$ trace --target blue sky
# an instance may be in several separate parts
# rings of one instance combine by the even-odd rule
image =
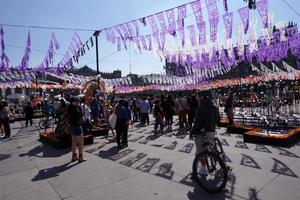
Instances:
[[[7,24],[32,25],[41,26],[93,29],[100,29],[104,27],[108,27],[162,11],[182,4],[192,2],[187,0],[84,0],[15,0],[0,0],[0,23]],[[54,32],[61,47],[55,56],[55,62],[58,62],[66,51],[73,35],[73,31],[30,29],[32,42],[32,51],[29,64],[33,67],[38,65],[42,62],[49,44],[51,33]],[[100,37],[100,71],[110,72],[117,69],[121,69],[124,75],[129,73],[129,52],[124,50],[120,52],[116,52],[117,46],[107,42],[104,33]],[[5,32],[6,52],[10,60],[10,64],[14,66],[20,63],[22,57],[24,52],[24,48],[17,48],[12,46],[25,47],[27,35],[29,28],[3,27]],[[157,73],[162,73],[164,63],[160,61],[159,57],[144,51],[140,54],[131,49],[132,73],[142,74]],[[270,4],[269,9],[274,15],[274,22],[285,20],[287,21],[292,20],[299,24],[300,18],[281,0],[269,0]],[[240,24],[241,20],[236,10],[246,5],[243,0],[228,0],[229,10],[234,11],[234,24]],[[96,70],[95,53],[94,49],[81,58],[78,66],[87,65]],[[251,19],[258,18],[258,34],[260,33],[261,21],[257,11],[251,10]],[[83,32],[77,31],[83,41],[87,40],[92,34],[92,32]],[[300,12],[299,0],[287,0],[295,9]],[[221,18],[219,26],[219,40],[223,41],[223,21]],[[224,14],[223,5],[223,0],[218,0],[218,4],[219,14]],[[187,18],[186,24],[194,24],[194,17],[192,16]],[[205,19],[207,22],[207,9],[203,10]],[[145,28],[142,33],[150,32],[149,28]],[[202,0],[202,7],[205,7],[205,0]],[[192,13],[190,7],[188,7],[188,14]],[[209,32],[209,28],[207,23],[207,35]]]

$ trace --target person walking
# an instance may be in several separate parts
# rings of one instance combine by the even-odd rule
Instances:
[[[228,95],[227,99],[225,103],[225,107],[224,111],[227,115],[228,120],[229,124],[229,125],[233,125],[234,115],[234,107],[233,103],[234,103],[233,93],[230,91],[228,94]]]
[[[143,96],[142,100],[139,105],[141,116],[141,125],[145,125],[147,123],[148,126],[149,124],[149,114],[150,106],[145,96],[144,98]]]
[[[126,103],[122,98],[117,105],[115,109],[115,113],[117,117],[116,124],[115,129],[116,127],[116,134],[117,144],[118,148],[126,147],[128,146],[127,139],[128,132],[129,120],[131,119],[131,115],[130,110],[128,107],[128,103]]]
[[[180,92],[178,96],[178,98],[176,102],[176,109],[178,113],[179,119],[179,128],[181,129],[185,127],[189,128],[189,124],[188,126],[186,115],[188,114],[186,112],[187,108],[187,104],[186,100],[183,96],[182,92]]]
[[[80,106],[79,100],[75,98],[72,98],[69,106],[67,112],[68,119],[70,127],[69,129],[72,139],[72,162],[78,160],[79,163],[82,162],[86,161],[83,156],[83,142],[84,144],[83,137],[83,132],[82,128],[83,122],[83,115],[82,110]],[[76,150],[77,144],[78,146],[79,156],[77,156]]]
[[[161,107],[160,102],[161,101],[157,100],[156,99],[153,113],[155,119],[154,132],[154,134],[158,134],[157,133],[158,126],[160,126],[160,133],[163,134],[164,125],[163,120],[163,111]]]
[[[32,121],[34,114],[34,112],[31,102],[28,102],[24,109],[25,118],[26,122],[25,121],[25,126],[28,127],[28,124],[29,122],[31,127],[33,123],[33,119]]]
[[[195,95],[191,95],[193,96],[187,101],[188,106],[187,104],[188,112],[188,121],[189,127],[192,127],[194,121],[195,115],[196,110],[199,104],[198,103],[197,99]]]
[[[171,95],[168,95],[165,105],[165,116],[167,128],[168,130],[172,130],[173,118],[175,106],[175,103]]]
[[[10,124],[9,121],[10,115],[10,111],[8,107],[8,105],[6,101],[3,101],[2,104],[2,106],[0,110],[0,116],[3,126],[4,132],[5,134],[4,139],[9,138],[10,138],[11,134]]]

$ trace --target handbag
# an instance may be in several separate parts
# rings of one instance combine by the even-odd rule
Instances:
[[[112,126],[110,127],[114,129],[116,125],[117,117],[118,116],[114,113],[112,113],[109,118],[109,125]]]

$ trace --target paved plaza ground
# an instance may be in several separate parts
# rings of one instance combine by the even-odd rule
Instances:
[[[114,137],[99,137],[94,139],[94,144],[85,147],[86,162],[79,164],[70,162],[71,154],[68,149],[59,150],[38,141],[38,125],[26,128],[22,121],[11,124],[13,136],[11,140],[0,141],[0,200],[56,200],[60,199],[77,200],[150,200],[154,199],[161,200],[181,200],[188,199],[192,200],[201,199],[207,200],[212,199],[216,200],[231,199],[270,200],[295,200],[300,199],[300,158],[300,143],[290,148],[283,148],[245,143],[240,135],[228,134],[224,128],[218,129],[218,135],[223,144],[229,164],[233,169],[225,191],[217,194],[208,194],[190,180],[191,167],[195,150],[194,144],[187,134],[178,131],[176,125],[173,131],[157,138],[153,136],[153,124],[145,127],[134,127],[130,128],[128,148],[117,150]],[[35,120],[35,125],[39,121]]]

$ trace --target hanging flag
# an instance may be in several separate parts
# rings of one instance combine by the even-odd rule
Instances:
[[[219,19],[218,9],[217,7],[216,0],[206,0],[206,3],[208,11],[210,27],[210,38],[212,42],[215,42],[217,39],[217,31]]]
[[[139,36],[139,26],[137,20],[134,20],[132,23],[134,24],[136,36]]]
[[[269,22],[268,17],[269,17],[268,14],[268,0],[261,0],[257,2],[256,3],[256,7],[262,19],[263,24],[264,28],[268,28],[268,20]]]
[[[145,40],[145,37],[142,35],[139,36],[143,49],[145,50],[149,50]]]
[[[155,19],[153,15],[152,15],[148,17],[147,18],[147,19],[151,27],[153,34],[156,34],[154,33],[158,34],[158,29]]]
[[[238,11],[239,15],[240,15],[244,28],[244,33],[245,35],[248,31],[249,27],[249,9],[247,5],[246,7],[240,8]]]
[[[203,17],[201,5],[201,1],[200,0],[190,3],[192,9],[196,20],[196,23],[197,25],[201,23],[202,21],[203,23]]]
[[[137,36],[130,23],[126,23],[126,25],[128,32],[130,36],[130,40],[133,40],[133,37],[137,37]]]
[[[56,49],[59,49],[60,47],[59,43],[57,41],[54,33],[52,33],[52,40],[54,44]],[[80,40],[80,42],[81,42],[81,41]]]
[[[135,36],[134,35],[133,39],[141,54],[141,49],[139,37]]]
[[[21,61],[21,63],[18,68],[22,71],[26,71],[28,69],[28,65],[31,51],[31,42],[30,31],[28,31],[28,35],[27,40],[25,51]]]
[[[182,46],[185,46],[185,34],[184,23],[184,19],[186,16],[186,5],[182,5],[184,6],[181,6],[177,8],[178,10],[178,18],[177,22],[178,26],[179,35],[182,41]]]
[[[223,3],[224,9],[227,13],[228,11],[228,5],[227,0],[223,0]]]
[[[191,44],[193,47],[196,45],[196,36],[195,29],[194,25],[189,25],[190,26],[187,26],[188,31],[189,29],[189,36]]]
[[[90,37],[91,48],[92,47],[94,46],[93,37]]]
[[[145,26],[147,25],[146,22],[146,21],[145,17],[138,20]]]
[[[77,32],[75,32],[74,35],[77,40],[77,43],[78,41],[80,48],[83,44]]]
[[[175,20],[174,9],[169,9],[171,10],[167,10],[166,12],[168,20],[168,33],[174,37],[176,37],[176,24]]]
[[[166,37],[166,31],[165,33],[164,31],[160,33],[161,48],[162,52],[163,51],[165,47]]]
[[[110,38],[110,41],[113,43],[115,43],[115,34],[113,28],[109,28],[108,30]]]
[[[146,37],[148,41],[148,50],[151,51],[152,51],[153,48],[152,45],[151,35],[146,35]]]
[[[163,12],[156,14],[156,17],[161,27],[161,31],[165,33],[167,33],[168,32],[166,24],[164,18]]]
[[[201,23],[200,23],[198,27],[199,31],[199,41],[200,45],[205,45],[206,43],[206,22],[204,21]]]
[[[233,18],[233,12],[228,12],[230,13],[227,13],[223,15],[223,19],[225,27],[226,33],[226,39],[232,38],[232,34]]]
[[[116,37],[117,43],[117,50],[120,51],[121,51],[121,38],[120,37]]]
[[[110,34],[109,29],[105,29],[106,39],[109,43],[111,41],[111,37]]]

